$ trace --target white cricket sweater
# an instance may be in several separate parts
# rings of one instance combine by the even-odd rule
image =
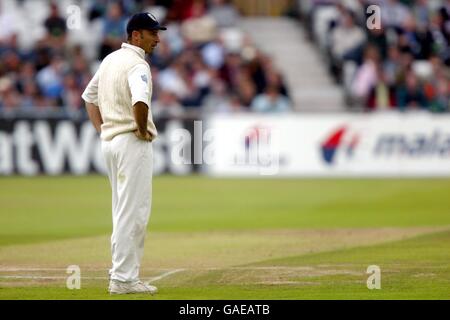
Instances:
[[[107,56],[102,62],[98,70],[84,92],[82,97],[86,101],[99,106],[103,121],[101,128],[101,139],[106,140],[110,140],[115,136],[122,133],[131,132],[137,129],[137,125],[134,118],[133,106],[138,100],[146,103],[149,108],[148,113],[147,129],[151,134],[154,139],[157,135],[157,131],[152,117],[151,108],[152,82],[149,64],[145,60],[145,53],[143,49],[129,44],[123,43],[121,49],[115,51]]]

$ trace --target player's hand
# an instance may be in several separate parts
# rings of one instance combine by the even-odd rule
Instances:
[[[150,133],[149,133],[146,129],[145,134],[141,133],[139,130],[135,130],[134,133],[138,139],[146,141],[152,141],[152,137]]]

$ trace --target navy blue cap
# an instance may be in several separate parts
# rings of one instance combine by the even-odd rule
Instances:
[[[134,15],[133,15],[128,22],[127,27],[127,35],[131,35],[132,31],[136,31],[144,29],[145,30],[167,30],[167,28],[160,25],[160,24],[152,13],[138,13]]]

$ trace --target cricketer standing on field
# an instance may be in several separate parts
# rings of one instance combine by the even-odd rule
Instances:
[[[157,293],[157,288],[139,280],[139,269],[143,254],[144,243],[151,207],[151,191],[153,163],[152,141],[156,138],[157,132],[151,113],[152,78],[149,65],[145,59],[145,54],[151,53],[159,42],[158,30],[167,30],[161,26],[154,16],[148,13],[138,13],[131,17],[127,25],[128,43],[123,43],[120,49],[110,54],[106,57],[82,94],[90,120],[100,134],[102,151],[106,164],[112,191],[112,208],[113,230],[111,238],[112,266],[109,272],[110,276],[109,294],[144,293]]]

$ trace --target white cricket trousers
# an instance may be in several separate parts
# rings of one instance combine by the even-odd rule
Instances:
[[[143,254],[145,236],[151,208],[152,176],[153,164],[152,143],[140,140],[132,132],[117,135],[110,141],[102,141],[101,146],[106,164],[112,191],[112,210],[113,230],[111,238],[112,266],[109,272],[112,280],[131,282],[139,280],[139,269]]]

